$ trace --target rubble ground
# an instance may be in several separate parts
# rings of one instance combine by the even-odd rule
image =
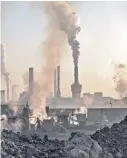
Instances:
[[[124,119],[120,123],[116,123],[111,126],[111,128],[107,127],[104,127],[103,129],[96,131],[92,136],[91,134],[91,138],[98,142],[98,143],[101,147],[103,151],[105,150],[113,155],[113,158],[127,158],[127,114]]]
[[[47,135],[46,134],[43,138],[35,134],[24,135],[20,133],[19,132],[15,133],[11,130],[9,130],[3,129],[1,135],[1,157],[4,158],[103,158],[99,156],[102,155],[102,150],[101,148],[96,141],[93,140],[88,136],[84,134],[76,132],[77,133],[71,133],[71,137],[67,140],[59,140],[55,139],[53,140],[49,140]],[[108,157],[105,158],[114,158],[109,155]]]
[[[24,135],[18,132],[16,133],[11,130],[3,129],[1,133],[1,157],[4,158],[127,158],[127,115],[122,122],[113,124],[111,128],[107,127],[104,127],[103,129],[96,131],[93,135],[89,136],[79,132],[72,132],[71,135],[68,140],[49,139],[47,135],[43,137],[42,137],[35,133],[31,134],[24,134]]]

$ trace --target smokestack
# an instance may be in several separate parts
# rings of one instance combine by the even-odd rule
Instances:
[[[61,95],[60,88],[60,66],[57,66],[57,96],[59,99]]]
[[[7,93],[7,103],[9,100],[9,75],[11,75],[7,72],[5,73],[4,74],[6,83]]]
[[[57,87],[56,78],[56,69],[55,67],[54,74],[54,97],[56,97],[56,91]]]
[[[68,42],[72,49],[72,53],[74,65],[74,83],[75,84],[71,85],[72,95],[73,98],[78,97],[80,97],[82,87],[83,86],[79,84],[78,77],[78,61],[80,53],[79,51],[80,45],[80,44],[76,39],[77,35],[80,31],[80,20],[79,16],[75,13],[72,7],[68,2],[64,2],[60,1],[61,2],[56,1],[58,2],[47,2],[46,5],[46,12],[48,16],[49,14],[51,19],[52,18],[55,25],[53,26],[59,26],[59,29],[63,31],[67,36]],[[58,80],[58,85],[59,85],[59,81]],[[59,88],[58,86],[58,90],[59,90]],[[58,95],[59,95],[59,93],[58,91]]]
[[[5,90],[1,90],[1,104],[4,104],[5,102]]]
[[[31,68],[33,67],[29,68],[29,96],[30,98],[33,93],[33,85],[34,79],[33,72],[33,68]]]
[[[4,44],[1,44],[1,73],[5,78],[6,85],[7,91],[7,101],[9,101],[9,75],[10,75],[7,70],[6,65],[5,52],[6,51],[5,48]]]

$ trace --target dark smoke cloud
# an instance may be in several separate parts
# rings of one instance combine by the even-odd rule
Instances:
[[[114,74],[113,79],[116,85],[115,90],[118,94],[120,98],[122,98],[126,96],[127,94],[127,87],[126,72],[126,66],[123,64],[115,64],[115,76]]]
[[[76,39],[77,34],[79,33],[80,29],[78,21],[79,17],[78,17],[69,3],[65,2],[47,2],[46,5],[47,12],[52,10],[52,12],[55,18],[52,20],[56,19],[57,20],[57,24],[60,29],[61,30],[65,32],[67,36],[69,45],[71,46],[73,52],[72,54],[75,67],[75,76],[75,81],[78,82],[78,78],[77,79],[76,77],[78,77],[78,65],[79,51],[79,43]]]

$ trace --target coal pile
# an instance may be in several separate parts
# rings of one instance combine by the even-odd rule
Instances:
[[[123,120],[119,123],[117,123],[113,124],[111,128],[107,127],[105,127],[102,129],[97,131],[92,135],[91,136],[92,139],[96,140],[101,147],[103,151],[106,151],[112,154],[113,156],[113,158],[127,158],[127,114],[124,119],[125,120]]]
[[[72,133],[70,138],[68,139],[70,140],[61,140],[61,141],[56,139],[54,140],[49,140],[47,135],[46,134],[43,138],[36,134],[30,135],[32,134],[27,135],[23,135],[20,133],[15,133],[12,131],[3,129],[1,135],[1,157],[4,158],[102,158],[102,150],[98,143],[89,137],[81,133]],[[108,156],[104,158],[114,158],[109,155],[106,155]]]

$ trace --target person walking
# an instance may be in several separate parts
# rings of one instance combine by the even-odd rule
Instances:
[[[38,118],[37,117],[36,125],[35,123],[37,131],[40,131],[41,127],[41,125],[42,121]]]

